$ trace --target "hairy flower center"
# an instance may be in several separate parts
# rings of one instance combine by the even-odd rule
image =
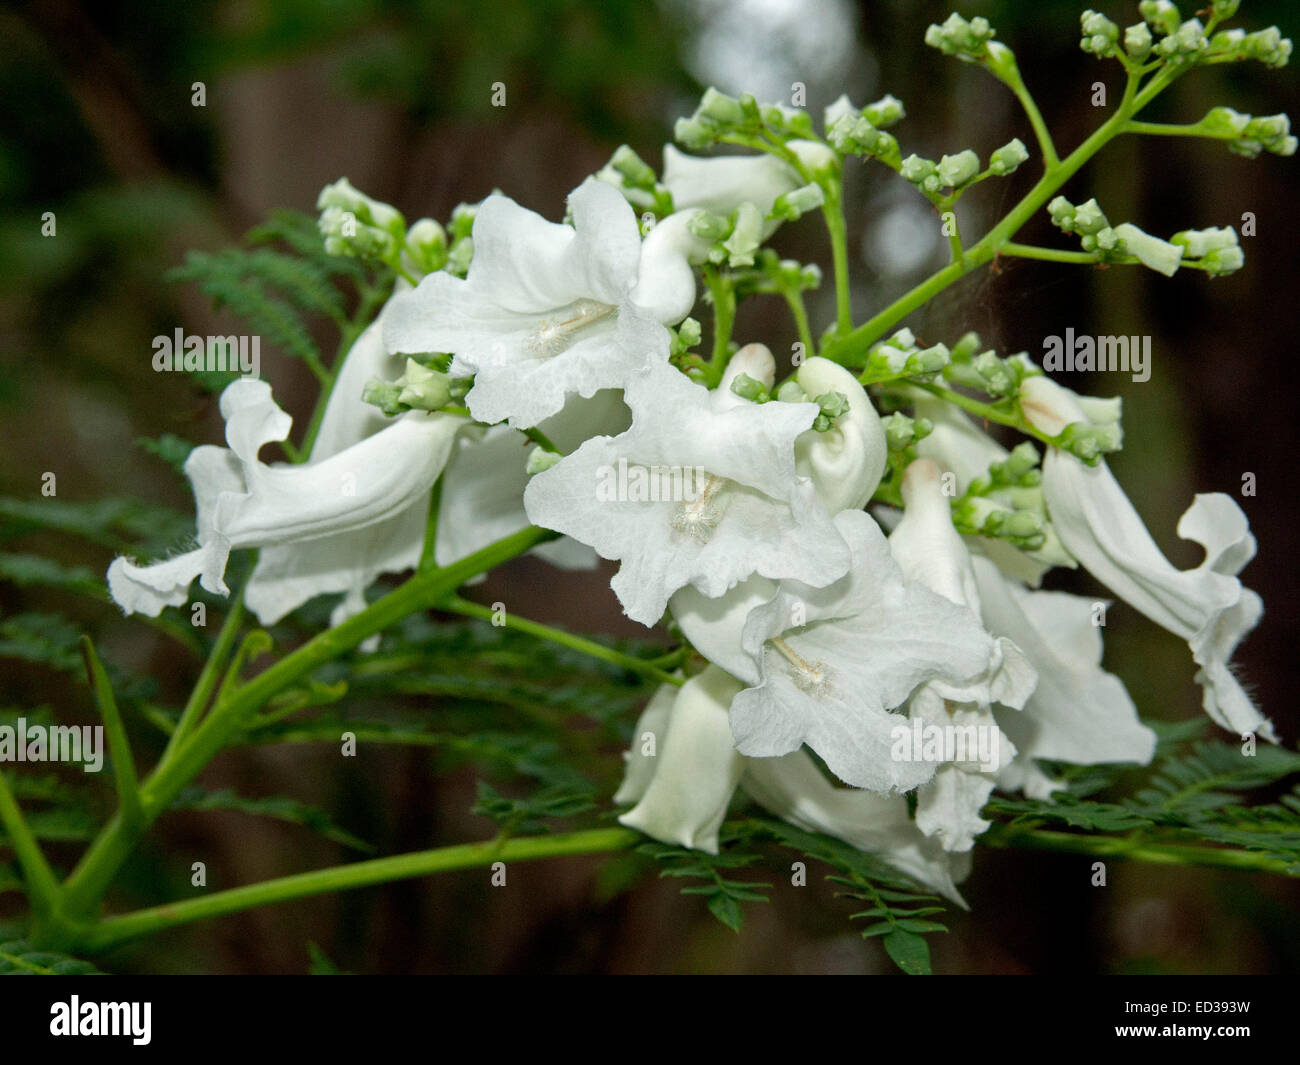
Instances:
[[[671,528],[687,534],[700,543],[708,543],[722,517],[725,508],[718,503],[717,498],[727,480],[716,475],[710,475],[691,501],[681,503],[675,510],[671,520]]]
[[[579,299],[562,311],[543,320],[530,335],[526,345],[529,352],[540,357],[549,358],[561,353],[572,343],[574,334],[586,327],[601,321],[616,313],[617,307],[590,299]]]
[[[816,697],[821,697],[829,694],[831,671],[822,661],[809,662],[792,649],[785,640],[778,636],[768,641],[788,665],[787,672],[797,688],[806,694]]]

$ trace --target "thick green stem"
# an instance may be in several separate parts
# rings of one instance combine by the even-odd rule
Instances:
[[[144,783],[140,789],[142,817],[132,824],[117,814],[94,841],[65,884],[66,913],[75,917],[93,911],[145,829],[165,810],[173,799],[272,697],[311,672],[412,613],[432,606],[470,578],[555,537],[554,533],[530,526],[445,568],[417,574],[400,587],[333,629],[321,633],[217,703],[206,717]]]
[[[197,921],[285,901],[451,871],[486,866],[498,861],[506,863],[624,850],[642,839],[639,833],[624,828],[605,828],[569,833],[480,842],[358,862],[342,866],[298,874],[107,919],[87,934],[80,945],[86,951],[101,951],[125,941]]]
[[[441,609],[503,625],[528,634],[578,651],[591,657],[617,665],[659,682],[680,686],[685,680],[661,669],[651,662],[628,655],[596,642],[577,635],[511,614],[507,611],[500,612],[453,595],[438,604]]]
[[[244,592],[241,588],[233,599],[216,641],[173,732],[168,744],[162,755],[162,761],[166,761],[179,743],[191,732],[206,708],[220,680],[226,663],[235,645],[243,615]]]
[[[710,266],[704,268],[704,275],[712,300],[714,311],[713,343],[709,366],[712,379],[711,384],[716,384],[721,378],[723,369],[729,356],[729,347],[736,306],[734,289],[728,279],[722,276],[716,268]]]

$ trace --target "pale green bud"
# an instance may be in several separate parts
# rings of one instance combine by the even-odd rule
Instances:
[[[767,401],[770,397],[768,392],[761,382],[744,373],[740,373],[731,382],[730,389],[734,394],[744,399],[759,403]]]
[[[1139,10],[1146,22],[1159,32],[1166,35],[1174,33],[1178,28],[1182,20],[1177,7],[1169,0],[1142,0],[1139,4]]]
[[[979,157],[973,150],[968,149],[951,156],[945,154],[939,162],[938,171],[940,180],[943,185],[956,188],[964,185],[977,175],[981,167]]]
[[[404,264],[414,273],[423,275],[437,271],[447,262],[447,235],[442,226],[433,219],[423,218],[413,223],[406,233],[405,243]]]
[[[804,214],[821,206],[825,201],[823,189],[818,184],[810,184],[781,195],[774,201],[770,217],[786,220],[796,220]]]
[[[873,126],[880,129],[888,128],[903,119],[906,113],[902,101],[889,94],[878,100],[865,106],[862,110],[862,115]]]
[[[543,472],[557,464],[564,456],[558,453],[547,450],[539,446],[535,446],[530,450],[526,462],[526,473],[530,476]]]
[[[1153,40],[1152,35],[1146,23],[1142,22],[1126,28],[1124,38],[1124,48],[1128,55],[1135,60],[1144,61],[1149,55],[1153,46]]]
[[[1176,245],[1147,234],[1131,223],[1124,223],[1114,228],[1124,251],[1135,256],[1144,265],[1166,276],[1172,276],[1180,265],[1183,249]]]
[[[775,398],[780,402],[794,403],[809,402],[809,397],[797,380],[790,378],[777,389]]]
[[[1029,153],[1025,145],[1018,137],[992,152],[990,159],[990,168],[995,175],[1004,176],[1013,172],[1029,158]]]

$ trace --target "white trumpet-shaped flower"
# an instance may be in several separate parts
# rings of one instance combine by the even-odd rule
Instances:
[[[1052,448],[1044,460],[1043,491],[1051,520],[1066,548],[1105,586],[1153,621],[1187,641],[1199,668],[1195,680],[1202,686],[1204,710],[1215,723],[1240,734],[1255,733],[1273,740],[1272,724],[1259,712],[1228,665],[1236,647],[1261,619],[1263,608],[1260,596],[1242,585],[1237,575],[1255,554],[1256,544],[1243,511],[1231,497],[1223,493],[1198,494],[1177,525],[1179,536],[1202,545],[1207,555],[1201,566],[1179,571],[1164,556],[1104,461],[1090,468],[1071,455]],[[1025,416],[1040,430],[1056,437],[1071,423],[1087,421],[1085,411],[1073,393],[1042,376],[1026,379],[1020,393]]]
[[[646,625],[657,623],[674,591],[691,584],[707,597],[718,597],[754,573],[773,578],[791,577],[820,587],[845,574],[850,551],[817,497],[813,482],[796,474],[796,441],[819,414],[816,404],[773,402],[757,405],[730,392],[729,381],[747,366],[759,373],[772,356],[764,350],[731,360],[726,381],[711,392],[668,366],[657,365],[633,380],[625,394],[634,416],[630,430],[616,437],[594,437],[550,469],[535,476],[525,492],[525,506],[532,523],[567,534],[622,565],[611,584],[628,616]]]
[[[894,728],[909,719],[896,712],[918,687],[928,683],[939,696],[958,702],[976,701],[990,690],[990,665],[998,648],[973,613],[903,575],[882,532],[868,514],[844,510],[834,521],[853,551],[850,572],[824,589],[784,580],[771,598],[752,607],[743,626],[742,645],[749,661],[734,661],[735,675],[750,685],[732,704],[732,727],[740,752],[756,757],[783,756],[806,742],[844,782],[880,792],[911,790],[932,777],[935,763],[894,759]]]
[[[524,429],[559,411],[570,393],[590,396],[600,389],[623,387],[635,372],[667,359],[669,335],[661,323],[680,320],[695,302],[694,282],[684,256],[690,234],[673,227],[643,248],[636,217],[621,193],[603,181],[589,180],[569,196],[573,225],[551,223],[499,193],[489,197],[479,209],[473,227],[474,256],[465,280],[442,271],[428,275],[414,291],[395,297],[385,324],[385,344],[396,352],[451,352],[453,374],[476,377],[465,401],[475,418],[487,424],[507,420]]]
[[[185,603],[191,582],[197,577],[204,588],[215,594],[228,594],[223,572],[232,549],[297,544],[378,526],[386,536],[385,522],[408,511],[413,502],[425,497],[446,462],[456,433],[465,425],[464,419],[449,415],[412,412],[397,419],[378,432],[322,460],[303,465],[265,464],[257,457],[262,445],[287,439],[292,420],[272,399],[270,386],[261,380],[241,379],[230,384],[220,397],[229,449],[211,446],[196,447],[184,466],[196,498],[198,548],[147,567],[125,558],[115,559],[108,572],[109,591],[123,610],[155,616],[167,606]],[[340,569],[353,570],[355,559],[340,561]],[[317,584],[317,591],[342,590]]]

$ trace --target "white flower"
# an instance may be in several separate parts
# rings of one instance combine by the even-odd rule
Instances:
[[[683,281],[690,272],[682,247],[691,245],[680,222],[645,247],[645,270],[641,237],[634,212],[616,188],[591,179],[570,195],[573,226],[551,223],[500,194],[491,195],[479,209],[473,228],[474,255],[466,280],[441,271],[427,276],[415,291],[395,298],[385,325],[385,342],[392,352],[453,352],[452,373],[476,376],[466,402],[475,419],[489,424],[508,419],[512,427],[529,427],[560,410],[570,392],[589,397],[602,388],[621,388],[636,371],[667,359],[668,335],[661,323],[634,303],[633,294],[665,322],[682,318],[695,302],[693,277],[686,292]]]
[[[1148,763],[1155,751],[1155,733],[1141,724],[1133,703],[1120,679],[1102,669],[1102,628],[1094,621],[1095,600],[1062,592],[1032,591],[1001,573],[988,559],[973,558],[983,620],[990,633],[1011,639],[1036,669],[1039,681],[1021,713],[995,712],[1000,725],[1014,742],[1022,760],[1038,758],[1083,765],[1116,762]]]
[[[525,507],[533,523],[568,534],[623,565],[611,584],[628,616],[650,626],[659,620],[672,593],[690,583],[706,596],[715,598],[754,573],[775,578],[789,576],[817,586],[832,582],[848,570],[849,550],[816,497],[813,483],[795,472],[795,440],[810,427],[819,410],[814,404],[774,402],[756,405],[733,394],[727,381],[711,392],[666,365],[656,365],[630,383],[625,396],[633,412],[633,427],[617,437],[594,437],[553,467],[535,476],[525,492]],[[729,375],[750,363],[733,359]]]
[[[678,688],[665,683],[655,692],[635,726],[622,784],[613,798],[616,804],[636,804],[619,821],[659,840],[717,853],[719,829],[737,784],[769,811],[803,829],[834,836],[859,849],[878,854],[899,869],[961,903],[953,879],[964,875],[969,863],[954,862],[920,832],[909,818],[906,799],[832,786],[802,750],[774,759],[745,759],[735,752],[728,724],[728,708],[740,686],[717,667],[710,667]]]
[[[749,661],[734,663],[735,675],[751,686],[737,696],[732,709],[732,727],[740,752],[757,758],[784,755],[806,742],[844,782],[882,792],[910,790],[932,777],[935,766],[922,761],[902,762],[892,758],[894,727],[908,719],[895,712],[919,686],[929,683],[942,698],[968,703],[990,690],[990,664],[999,649],[972,613],[902,575],[883,534],[866,513],[845,510],[834,520],[854,555],[848,575],[827,588],[815,588],[787,579],[770,599],[751,608],[743,628],[742,645]]]
[[[1174,568],[1159,550],[1133,506],[1103,460],[1090,468],[1071,455],[1051,448],[1044,462],[1044,495],[1052,521],[1064,545],[1098,580],[1151,620],[1187,641],[1199,668],[1195,680],[1203,687],[1203,708],[1214,722],[1239,734],[1255,733],[1274,740],[1272,724],[1260,714],[1228,665],[1237,644],[1258,624],[1263,608],[1260,596],[1242,586],[1236,575],[1254,556],[1256,545],[1243,512],[1231,497],[1223,493],[1198,494],[1177,525],[1178,534],[1203,546],[1207,556],[1201,565],[1185,571]],[[1075,395],[1044,377],[1031,377],[1021,387],[1021,402],[1027,417],[1040,430],[1056,437],[1070,423],[1088,420]]]
[[[220,402],[230,449],[202,445],[192,452],[184,467],[196,497],[198,548],[147,567],[125,558],[115,559],[108,572],[109,592],[124,610],[155,616],[166,606],[184,603],[194,577],[213,594],[229,594],[223,577],[227,559],[232,549],[296,544],[376,526],[385,537],[393,530],[386,523],[426,496],[447,460],[455,435],[466,423],[453,415],[411,413],[398,418],[381,431],[329,457],[306,465],[264,464],[257,457],[262,445],[287,438],[292,419],[274,403],[269,385],[260,380],[239,379],[226,388]],[[316,585],[316,591],[339,590],[325,585],[351,582],[356,563],[351,557],[339,560],[338,571]]]
[[[719,829],[741,775],[743,761],[733,746],[727,710],[740,685],[721,670],[712,666],[686,682],[672,698],[661,690],[651,702],[637,724],[624,783],[615,798],[619,802],[635,801],[636,805],[618,818],[620,822],[659,840],[717,854]]]

